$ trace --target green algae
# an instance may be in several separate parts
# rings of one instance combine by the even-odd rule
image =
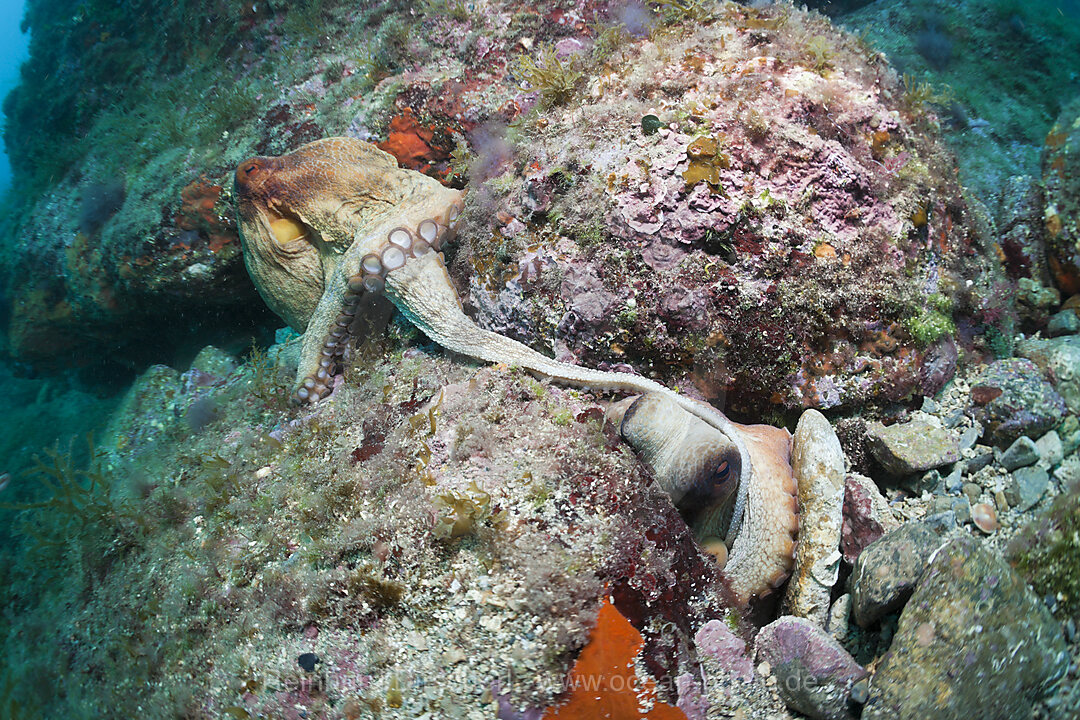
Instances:
[[[916,314],[905,319],[903,324],[917,345],[926,347],[943,337],[954,333],[956,328],[951,316],[952,302],[948,297],[940,294],[935,294],[926,299],[926,303]]]
[[[1010,562],[1041,596],[1053,598],[1064,615],[1080,620],[1080,509],[1080,483],[1075,483],[1067,491],[1056,497],[1052,505],[1024,527],[1010,544],[1007,551]]]

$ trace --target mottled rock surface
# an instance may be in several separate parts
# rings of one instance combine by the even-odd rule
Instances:
[[[1046,138],[1046,150],[1043,163],[1043,181],[1045,185],[1045,226],[1050,269],[1059,288],[1067,295],[1080,294],[1080,96],[1064,107]]]
[[[1017,354],[1031,360],[1043,370],[1051,380],[1056,390],[1062,397],[1071,413],[1080,413],[1080,336],[1065,336],[1046,340],[1030,339],[1018,343]]]
[[[850,475],[846,477],[841,544],[841,549],[844,560],[853,565],[862,550],[888,532],[899,527],[898,521],[894,518],[886,500],[871,479],[860,475]]]
[[[870,449],[875,459],[890,473],[897,476],[905,476],[939,467],[958,461],[960,457],[959,445],[955,434],[922,419],[886,426],[876,422],[868,426],[867,438]]]
[[[890,648],[873,677],[869,698],[862,716],[866,720],[962,720],[976,717],[991,720],[1026,717],[1049,683],[1065,673],[1069,660],[1061,630],[1046,608],[1007,564],[969,537],[952,539],[933,558],[901,616],[899,627]]]
[[[777,680],[777,690],[790,708],[818,720],[844,720],[855,717],[848,705],[852,686],[867,673],[837,641],[822,628],[803,618],[785,616],[762,628],[755,640],[757,662],[768,662]]]
[[[1034,440],[1026,436],[1022,436],[1012,443],[1001,455],[999,464],[1009,471],[1035,464],[1040,459],[1040,454]]]
[[[809,619],[823,627],[827,618],[831,590],[837,579],[841,556],[839,550],[845,489],[845,458],[838,439],[828,420],[820,412],[810,409],[802,414],[792,439],[791,467],[798,487],[800,531],[793,570],[784,599],[784,606],[791,614]]]
[[[858,557],[850,580],[853,619],[862,627],[868,627],[885,615],[900,608],[914,589],[929,557],[942,543],[941,531],[926,523],[911,522],[884,536],[867,547]]]
[[[1066,405],[1062,397],[1047,380],[1038,366],[1030,360],[1017,358],[995,361],[972,382],[971,398],[974,417],[984,428],[984,441],[1005,448],[1021,436],[1036,438],[1055,426],[1065,413]]]
[[[1004,492],[1005,497],[1011,506],[1017,508],[1022,512],[1029,509],[1039,502],[1046,492],[1049,482],[1048,472],[1044,468],[1031,466],[1018,469],[1012,472]]]

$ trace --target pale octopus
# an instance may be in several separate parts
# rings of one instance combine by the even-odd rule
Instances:
[[[429,338],[450,351],[487,361],[517,366],[559,382],[605,392],[640,395],[609,406],[608,415],[685,515],[692,518],[698,538],[712,536],[720,556],[727,555],[724,576],[735,601],[743,605],[782,583],[790,573],[799,520],[790,464],[790,434],[782,428],[736,425],[710,405],[679,395],[663,385],[637,375],[605,372],[556,361],[514,340],[479,327],[463,312],[440,251],[453,236],[464,206],[462,194],[421,173],[399,168],[394,157],[361,140],[339,137],[315,141],[279,157],[256,157],[243,162],[235,172],[235,191],[245,264],[259,292],[272,310],[303,335],[295,401],[314,404],[329,395],[336,375],[350,356],[354,332],[381,293]]]

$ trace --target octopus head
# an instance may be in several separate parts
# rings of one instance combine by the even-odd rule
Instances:
[[[339,136],[310,143],[279,157],[253,157],[240,164],[235,173],[234,185],[245,265],[266,303],[291,326],[303,333],[344,252],[385,225],[428,212],[432,204],[449,204],[446,193],[459,196],[425,175],[399,168],[393,156],[364,141]]]

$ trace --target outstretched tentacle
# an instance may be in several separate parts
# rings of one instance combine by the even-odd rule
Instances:
[[[667,398],[724,433],[736,446],[740,455],[741,476],[728,536],[729,542],[737,535],[747,513],[752,511],[747,505],[752,464],[746,445],[735,425],[716,409],[704,403],[679,395],[660,383],[635,375],[601,371],[563,363],[548,357],[510,338],[480,328],[463,312],[440,253],[411,261],[387,278],[387,294],[399,309],[432,340],[448,350],[490,362],[500,362],[519,366],[562,383],[588,387],[594,390],[635,394],[657,394]]]

